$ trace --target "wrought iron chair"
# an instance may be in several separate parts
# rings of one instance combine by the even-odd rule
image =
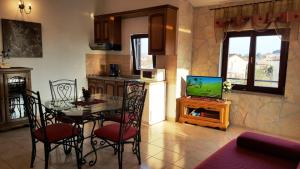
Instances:
[[[101,122],[101,126],[103,126],[105,121],[111,121],[121,123],[122,119],[121,118],[121,112],[110,112],[106,114],[105,114]],[[136,90],[144,90],[145,88],[145,83],[141,83],[136,81],[125,81],[124,84],[124,93],[129,91],[127,90],[130,89],[130,86],[135,86],[136,88]],[[126,112],[125,116],[125,120],[124,118],[125,121],[128,120],[128,114]]]
[[[49,81],[52,98],[52,100],[70,101],[77,101],[77,80],[59,79],[61,80]]]
[[[89,162],[91,166],[95,164],[97,160],[97,155],[96,151],[100,149],[108,147],[112,147],[115,153],[118,153],[118,161],[119,169],[122,169],[122,162],[124,147],[124,145],[129,143],[133,145],[132,150],[136,155],[138,160],[138,163],[141,164],[140,149],[140,145],[141,137],[140,132],[142,115],[147,89],[144,89],[144,83],[136,82],[125,82],[125,88],[123,98],[123,106],[121,114],[121,123],[117,123],[106,125],[95,130],[91,138],[92,147],[95,154],[95,159]],[[101,139],[99,146],[100,147],[96,147],[97,140],[95,140],[96,138]]]
[[[29,122],[32,141],[32,154],[30,166],[32,168],[35,160],[36,154],[36,143],[41,142],[44,144],[45,165],[45,169],[47,169],[48,165],[49,153],[60,145],[66,145],[75,149],[77,164],[78,169],[82,168],[81,167],[81,149],[79,148],[79,144],[81,140],[80,130],[77,126],[65,123],[58,123],[54,118],[55,112],[50,112],[49,109],[46,113],[44,110],[45,109],[41,103],[40,95],[39,92],[35,92],[27,90],[23,91],[23,95],[24,101],[25,111],[28,116]],[[66,153],[70,153],[70,151]]]

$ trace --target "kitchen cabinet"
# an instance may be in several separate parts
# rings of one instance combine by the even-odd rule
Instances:
[[[109,45],[112,50],[121,50],[121,17],[117,17],[109,15],[98,15],[100,16],[95,16],[94,23],[94,39],[95,43],[104,43]]]
[[[124,82],[117,82],[116,85],[116,95],[119,96],[123,96],[124,86]]]
[[[19,68],[14,68],[0,69],[0,126],[1,131],[26,125],[28,125],[28,119],[24,109],[24,103],[22,95],[22,91],[26,89],[31,90],[31,68],[27,68],[17,67]]]
[[[102,80],[88,79],[88,90],[93,94],[104,94],[104,81]]]
[[[168,6],[161,9],[153,11],[153,13],[149,14],[149,44],[149,49],[148,50],[150,55],[175,55],[176,53],[176,33],[177,11],[177,7]]]
[[[96,76],[98,77],[88,77],[88,90],[93,94],[106,94],[114,96],[123,96],[124,80],[125,79],[122,79],[106,77]]]
[[[105,93],[109,95],[115,96],[116,94],[116,85],[115,81],[107,81],[107,80],[104,82],[105,86]]]

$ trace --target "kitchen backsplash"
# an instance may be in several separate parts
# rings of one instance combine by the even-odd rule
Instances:
[[[119,66],[121,75],[132,75],[132,67],[131,56],[129,55],[122,55],[104,54],[86,54],[86,74],[89,75],[108,75],[109,69],[109,64],[118,64]]]

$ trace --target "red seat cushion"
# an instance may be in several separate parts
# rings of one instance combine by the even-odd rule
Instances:
[[[105,118],[106,121],[112,121],[120,123],[121,121],[121,114],[119,113],[117,114],[115,114],[115,115],[111,117]],[[129,120],[129,114],[127,113],[125,113],[125,122],[126,124]]]
[[[46,133],[49,143],[53,143],[64,139],[71,138],[80,134],[80,130],[78,128],[74,128],[71,124],[61,123],[56,123],[58,124],[53,124],[46,126]],[[39,140],[43,142],[45,142],[45,138],[42,132],[44,131],[40,128],[35,131],[35,137]]]
[[[94,131],[94,134],[98,137],[103,139],[108,140],[115,142],[118,142],[119,140],[120,128],[120,124],[118,123],[114,124],[112,124],[104,126]],[[127,140],[136,136],[138,132],[136,128],[132,127],[129,127],[124,134],[122,140]]]

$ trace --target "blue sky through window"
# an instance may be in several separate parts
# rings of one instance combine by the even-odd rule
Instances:
[[[271,36],[258,36],[257,39],[257,44],[256,53],[260,53],[263,54],[272,52],[280,49],[281,41],[281,36],[279,35],[275,35]],[[229,47],[229,54],[234,54],[249,55],[250,41],[250,37],[238,37],[234,38],[230,38]]]

